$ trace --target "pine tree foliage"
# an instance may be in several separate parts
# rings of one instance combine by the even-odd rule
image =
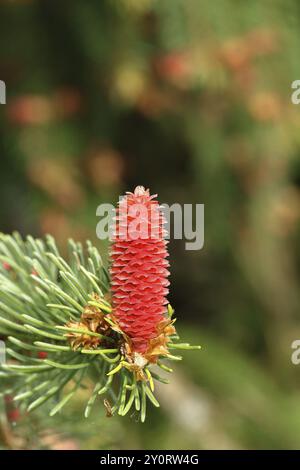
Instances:
[[[194,348],[186,343],[178,343],[178,336],[173,333],[168,340],[168,351],[154,367],[148,363],[129,363],[124,352],[123,335],[111,316],[112,308],[109,301],[110,281],[108,272],[97,249],[88,240],[85,248],[72,240],[68,241],[69,260],[62,259],[52,235],[45,236],[45,240],[28,237],[24,241],[18,233],[11,235],[0,234],[0,333],[6,344],[6,362],[0,366],[1,394],[10,393],[22,409],[31,411],[47,402],[51,402],[50,416],[59,412],[84,384],[85,379],[90,378],[95,382],[94,389],[86,405],[84,414],[88,417],[97,398],[101,395],[108,417],[116,413],[123,416],[133,409],[145,422],[147,401],[158,408],[159,404],[154,394],[154,381],[168,382],[154,370],[160,368],[166,372],[173,372],[164,360],[178,361],[181,357],[170,353],[169,350]],[[172,325],[173,309],[168,305],[168,314]]]

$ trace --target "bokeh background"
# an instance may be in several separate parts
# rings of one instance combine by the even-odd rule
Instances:
[[[7,105],[0,105],[0,230],[6,232],[17,230],[37,236],[52,232],[63,251],[68,237],[80,240],[93,239],[106,258],[108,245],[95,239],[96,207],[102,202],[116,202],[119,195],[139,184],[149,187],[165,203],[205,203],[205,245],[201,251],[186,251],[184,241],[171,241],[172,284],[170,300],[176,310],[179,332],[190,342],[203,345],[202,351],[186,352],[183,363],[176,366],[170,385],[162,386],[158,392],[163,407],[150,413],[144,426],[131,419],[106,418],[102,401],[98,402],[90,419],[86,421],[81,414],[89,390],[83,389],[58,418],[49,418],[43,410],[21,417],[12,404],[0,402],[0,448],[104,449],[273,448],[300,448],[300,368],[291,363],[291,342],[300,337],[299,289],[300,263],[300,131],[300,108],[291,103],[291,82],[300,78],[300,5],[298,0],[79,0],[0,0],[0,78],[7,84]]]

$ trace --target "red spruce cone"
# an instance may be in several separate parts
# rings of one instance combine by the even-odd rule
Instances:
[[[144,187],[138,186],[133,193],[127,193],[119,203],[116,213],[116,223],[111,253],[112,265],[111,269],[113,300],[113,311],[121,329],[131,338],[133,350],[142,353],[146,353],[150,340],[158,335],[157,326],[165,317],[169,280],[167,278],[169,274],[168,268],[169,264],[166,259],[168,255],[166,247],[167,242],[164,238],[165,231],[163,227],[165,221],[158,202]]]

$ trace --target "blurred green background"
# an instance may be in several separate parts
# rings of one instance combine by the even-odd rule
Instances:
[[[133,419],[106,418],[101,399],[89,420],[83,419],[83,405],[89,390],[83,390],[58,418],[50,418],[41,410],[30,416],[20,416],[10,403],[1,409],[0,444],[1,448],[122,449],[300,448],[300,368],[291,363],[291,342],[300,337],[299,287],[300,267],[300,131],[300,108],[291,103],[291,82],[300,78],[300,5],[298,0],[119,0],[0,0],[0,77],[7,85],[7,105],[0,105],[0,231],[16,230],[38,236],[48,232],[54,235],[63,251],[67,237],[95,240],[96,208],[101,202],[116,202],[119,195],[139,184],[148,187],[166,203],[205,203],[205,245],[201,251],[186,251],[184,241],[171,241],[169,246],[172,272],[170,301],[176,310],[179,332],[189,341],[204,346],[201,352],[186,352],[183,363],[177,366],[170,385],[163,386],[157,391],[163,407],[150,413],[144,426]],[[107,257],[107,244],[97,241],[101,253]]]

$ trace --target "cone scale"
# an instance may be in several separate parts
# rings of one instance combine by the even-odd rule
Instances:
[[[165,318],[169,280],[167,243],[164,237],[165,233],[164,226],[165,220],[155,195],[151,196],[148,190],[139,185],[132,193],[127,193],[119,203],[116,213],[115,228],[112,240],[111,257],[111,266],[113,313],[120,327],[131,341],[133,350],[142,354],[146,352],[152,339],[158,335],[158,325]]]

